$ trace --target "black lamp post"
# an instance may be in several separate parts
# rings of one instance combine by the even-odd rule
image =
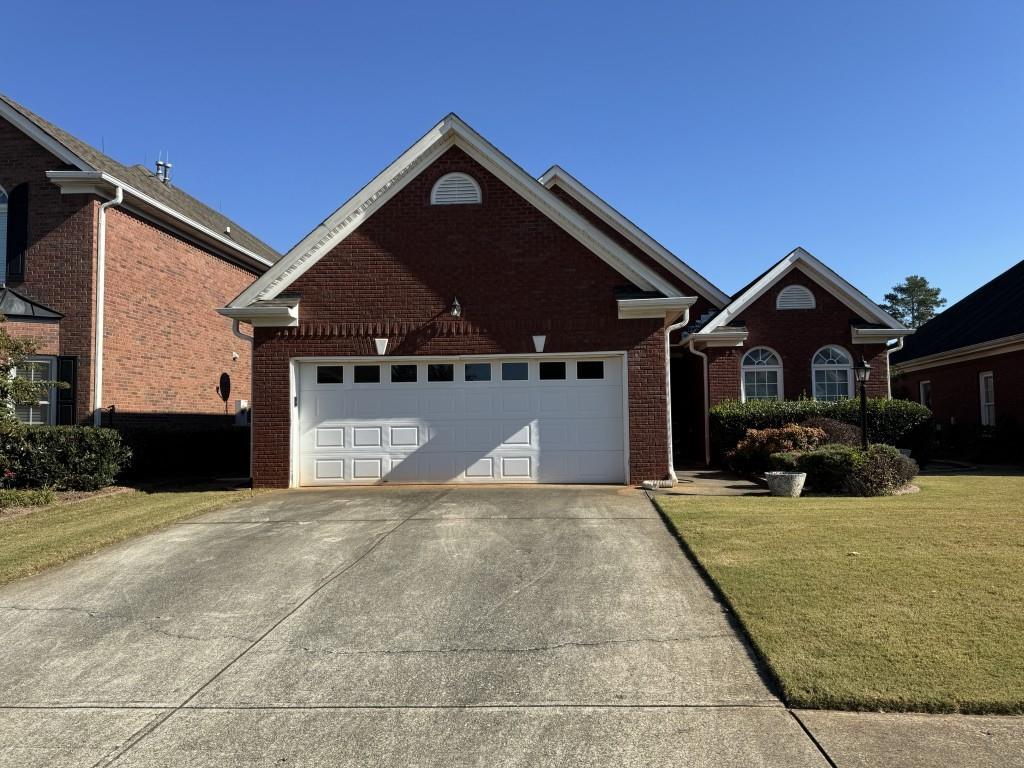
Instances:
[[[867,421],[867,407],[866,384],[869,379],[871,367],[862,356],[861,362],[853,367],[855,381],[859,384],[861,407],[862,448],[866,450],[868,446]]]

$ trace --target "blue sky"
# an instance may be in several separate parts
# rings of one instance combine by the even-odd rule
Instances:
[[[556,161],[727,292],[734,291],[796,245],[803,245],[876,299],[908,273],[921,273],[955,300],[1024,257],[1024,2],[715,2],[711,3],[453,2],[441,3],[103,3],[12,3],[5,11],[5,62],[0,90],[122,161],[152,164],[159,149],[170,152],[178,184],[284,251],[449,111],[456,112],[535,176]]]

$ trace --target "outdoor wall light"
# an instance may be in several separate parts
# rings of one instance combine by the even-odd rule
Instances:
[[[533,335],[532,338],[535,350],[535,352],[539,353],[543,352],[546,340],[546,335]]]
[[[376,349],[377,354],[382,356],[386,354],[387,349],[389,340],[386,338],[374,338],[374,342]]]
[[[868,381],[870,376],[871,367],[862,356],[861,362],[854,366],[854,373],[855,379],[858,385],[862,385]]]
[[[457,318],[461,316],[462,312],[462,307],[457,297],[456,296],[453,300],[450,310],[451,316]]]

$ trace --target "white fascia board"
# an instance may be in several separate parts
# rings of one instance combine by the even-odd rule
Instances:
[[[742,329],[724,328],[707,335],[694,334],[692,338],[695,344],[700,344],[703,348],[714,347],[736,347],[743,346],[747,340],[749,333],[746,329]]]
[[[920,370],[1003,354],[1024,350],[1024,334],[1017,334],[929,355],[924,356],[897,363],[892,363],[892,367],[896,373],[908,373]]]
[[[457,146],[581,243],[642,289],[659,291],[670,296],[678,295],[677,289],[617,245],[577,213],[552,195],[538,182],[457,117],[451,113],[346,202],[288,252],[278,263],[231,302],[231,306],[243,306],[253,301],[272,299],[284,290],[331,249],[344,240],[377,210],[429,166],[431,162],[452,146]]]
[[[93,167],[72,151],[4,101],[0,100],[0,116],[59,159],[84,171],[95,171]]]
[[[686,264],[644,231],[558,165],[554,165],[538,180],[549,190],[556,184],[605,223],[626,239],[642,250],[682,281],[692,286],[716,307],[725,307],[729,302],[729,297],[705,278]]]
[[[265,267],[271,266],[273,262],[241,246],[230,239],[187,217],[165,204],[106,173],[91,171],[47,171],[46,176],[61,188],[61,194],[78,194],[87,193],[106,196],[111,194],[114,187],[122,187],[126,198],[130,197],[142,203],[147,207],[200,234],[207,239]]]
[[[805,250],[799,247],[789,254],[713,318],[695,335],[704,337],[732,321],[784,277],[799,266],[804,274],[866,320],[874,320],[894,330],[906,330],[904,326],[853,286]]]
[[[266,306],[252,305],[244,307],[228,307],[217,309],[218,313],[234,320],[247,323],[255,327],[295,327],[299,326],[298,307],[298,301],[294,306],[280,305],[272,305]]]
[[[881,329],[873,328],[862,328],[852,327],[851,341],[855,344],[868,344],[885,343],[892,339],[900,338],[908,336],[914,333],[916,329],[897,329],[885,328]]]
[[[617,299],[618,313],[618,319],[664,319],[670,321],[681,315],[697,301],[697,297],[675,296],[677,297],[657,298]]]

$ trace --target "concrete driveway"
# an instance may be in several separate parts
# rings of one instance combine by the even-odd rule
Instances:
[[[724,613],[641,492],[629,489],[589,487],[397,487],[276,492],[133,541],[0,590],[0,766],[540,766],[826,766],[826,761],[796,720],[769,690]]]

